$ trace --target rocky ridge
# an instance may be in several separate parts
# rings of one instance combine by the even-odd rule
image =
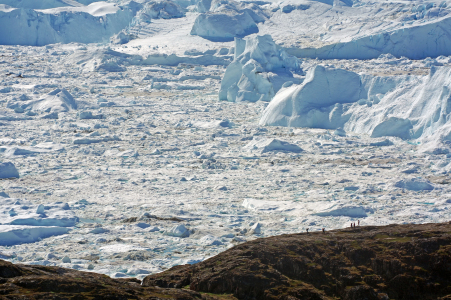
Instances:
[[[416,225],[365,226],[329,231],[292,234],[259,239],[239,245],[198,264],[176,266],[162,273],[147,276],[142,283],[136,279],[113,279],[104,275],[56,267],[17,265],[0,260],[0,299],[188,299],[340,299],[451,299],[451,224],[447,223]]]
[[[139,280],[135,279],[114,279],[102,274],[92,273],[57,267],[25,265],[16,265],[0,259],[0,299],[94,299],[150,299],[155,300],[166,299],[183,300],[206,299],[214,299],[206,295],[202,295],[193,291],[178,289],[167,289],[155,287],[142,287]]]
[[[326,232],[304,233],[276,236],[244,243],[196,265],[178,266],[162,273],[148,276],[143,280],[143,286],[154,286],[180,288],[189,285],[191,290],[219,294],[230,294],[239,299],[375,299],[451,299],[451,287],[449,279],[451,274],[451,224],[438,224],[373,226],[357,227]]]

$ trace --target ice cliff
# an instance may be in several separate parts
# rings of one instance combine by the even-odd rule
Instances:
[[[56,43],[68,43],[72,42],[89,43],[107,41],[112,35],[117,33],[128,25],[136,12],[136,8],[132,6],[119,6],[112,3],[100,2],[96,2],[84,7],[63,7],[39,10],[35,10],[27,8],[7,8],[6,6],[0,7],[0,44],[7,45],[24,45],[39,46]]]

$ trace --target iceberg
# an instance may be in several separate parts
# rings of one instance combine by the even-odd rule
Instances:
[[[37,10],[26,8],[5,9],[0,7],[0,28],[2,28],[0,35],[0,44],[7,45],[21,45],[40,46],[57,43],[68,43],[72,42],[89,43],[108,41],[111,36],[119,32],[129,25],[136,12],[135,7],[121,7],[112,3],[100,2],[96,2],[87,6],[75,7],[70,6]]]
[[[447,56],[451,55],[451,37],[448,29],[451,25],[451,17],[443,17],[432,21],[403,26],[394,30],[388,30],[361,37],[355,37],[318,48],[307,48],[299,49],[293,48],[288,51],[298,57],[304,57],[324,59],[371,59],[379,57],[382,54],[388,53],[398,57],[403,56],[412,59],[423,59],[429,57],[437,57],[441,55]]]
[[[215,42],[223,42],[232,41],[236,37],[243,37],[253,33],[258,33],[258,27],[250,15],[246,12],[224,11],[226,12],[217,13],[209,12],[199,15],[196,20],[191,31],[191,35],[196,35]]]
[[[233,61],[227,68],[221,83],[221,88],[219,92],[219,99],[233,102],[248,101],[253,102],[260,101],[270,101],[278,90],[288,81],[299,83],[301,78],[293,76],[297,73],[302,74],[300,63],[298,59],[288,54],[277,46],[270,35],[265,35],[244,39],[235,39],[235,57]]]
[[[430,74],[426,76],[379,76],[361,75],[345,70],[316,66],[308,71],[305,81],[299,85],[294,85],[280,90],[264,111],[259,125],[305,127],[331,129],[343,128],[347,132],[366,134],[372,137],[394,136],[405,140],[418,139],[424,144],[435,143],[435,149],[443,144],[451,144],[451,67],[431,67]]]

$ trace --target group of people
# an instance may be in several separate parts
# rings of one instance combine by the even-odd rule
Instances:
[[[355,228],[356,227],[356,223],[354,222],[355,223],[351,223],[351,228]],[[360,220],[356,221],[358,222],[357,226],[361,225],[360,224]]]
[[[309,228],[306,228],[307,235],[309,232]],[[322,232],[325,233],[325,228],[322,228]]]
[[[356,227],[356,223],[354,222],[352,223],[351,221],[351,228],[355,228]],[[360,226],[360,220],[357,220],[357,226]],[[306,228],[307,235],[309,232],[309,228]],[[325,233],[325,228],[322,228],[322,232]],[[450,222],[451,224],[451,221]]]

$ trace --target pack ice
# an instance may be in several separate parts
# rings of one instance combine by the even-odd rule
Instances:
[[[37,205],[25,200],[14,199],[10,198],[0,197],[1,216],[0,221],[0,246],[6,246],[35,242],[47,237],[64,234],[68,232],[79,220],[70,209],[69,205],[63,202],[47,205],[41,204]]]

